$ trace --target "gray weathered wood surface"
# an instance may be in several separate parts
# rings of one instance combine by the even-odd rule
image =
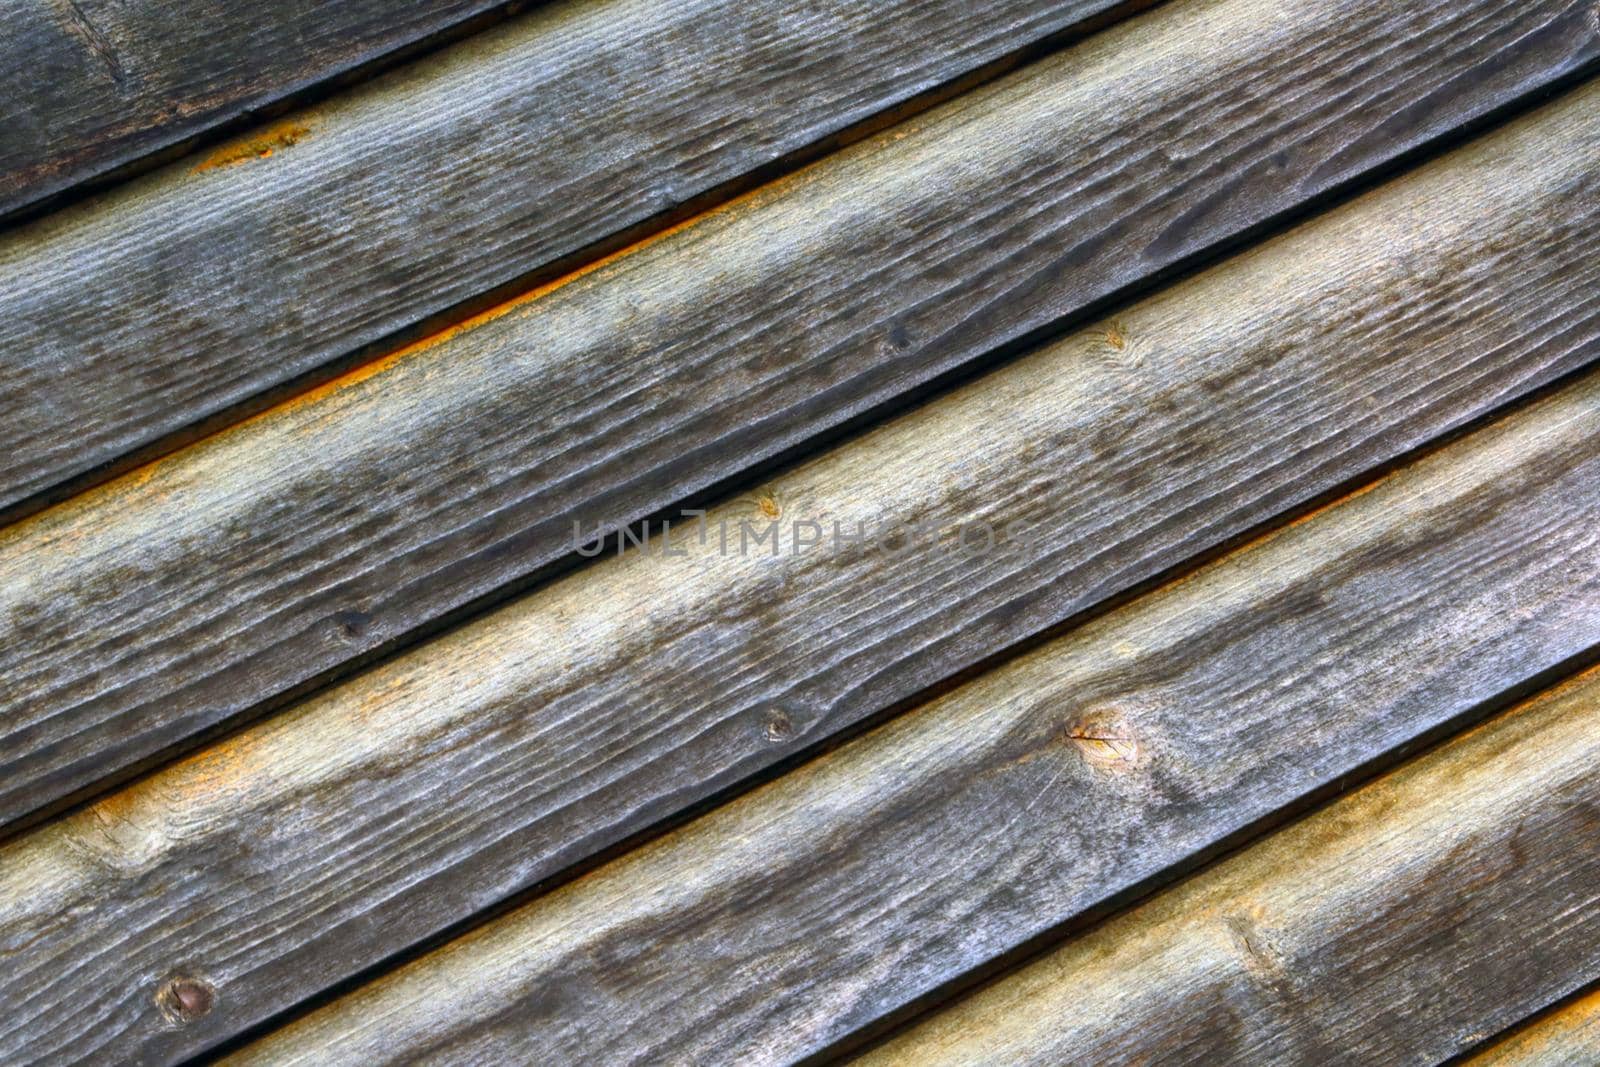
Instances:
[[[193,0],[129,3],[116,0],[5,0],[0,6],[0,101],[0,216],[9,215],[284,98],[431,39],[453,27],[470,28],[476,18],[503,6],[498,0],[430,0],[423,4],[381,0],[274,0],[270,3],[221,3]]]
[[[933,1017],[860,1061],[863,1067],[1025,1064],[1437,1064],[1563,996],[1600,970],[1600,671],[1593,671],[1368,786]],[[1526,1035],[1522,1046],[1538,1045],[1547,1064],[1597,1063],[1593,1031],[1563,1025],[1567,1055],[1552,1059],[1554,1036]]]
[[[1594,991],[1578,998],[1546,1017],[1492,1045],[1466,1061],[1469,1067],[1571,1067],[1575,1065],[1600,1063],[1600,991]],[[1581,847],[1593,848],[1592,830],[1590,840],[1583,842]],[[1592,981],[1600,966],[1596,966],[1587,977]]]
[[[14,843],[0,855],[0,946],[14,955],[0,993],[17,1006],[6,1053],[45,1049],[89,1055],[113,1037],[152,1063],[217,1041],[524,888],[1070,614],[1591,356],[1597,324],[1593,217],[1600,129],[1590,90],[890,424],[711,513],[707,526],[780,519],[842,526],[1030,522],[1043,528],[1002,553],[878,552],[857,545],[728,557],[690,528],[676,531],[683,557],[634,552],[596,565]],[[1575,533],[1495,519],[1496,495],[1464,509],[1475,536],[1508,539],[1547,533],[1548,558],[1483,561],[1482,588],[1528,610],[1484,622],[1478,661],[1410,663],[1374,698],[1399,730],[1444,708],[1405,686],[1490,695],[1584,641],[1591,620],[1540,583]],[[1327,596],[1357,622],[1379,607],[1360,597],[1414,573],[1443,582],[1425,553],[1442,507],[1402,498],[1384,537]],[[174,523],[167,506],[210,515],[257,451],[217,449],[182,480],[164,470],[107,504],[149,539]],[[218,986],[215,1009],[181,1029],[156,1014],[155,991],[185,968]],[[1312,610],[1323,587],[1291,568],[1262,588],[1271,618]],[[1427,584],[1394,624],[1413,637],[1454,610]],[[1553,469],[1556,523],[1600,490],[1592,481],[1571,492]],[[1545,451],[1534,450],[1502,490],[1533,494]],[[1245,630],[1238,601],[1218,605],[1217,635]],[[39,583],[56,581],[47,563],[75,546],[34,550]],[[319,437],[273,437],[309,458]],[[1332,646],[1357,659],[1378,654],[1352,638]],[[1436,562],[1459,579],[1460,555]],[[69,927],[52,918],[82,905]]]
[[[1170,874],[1299,800],[1336,787],[1351,772],[1524,695],[1530,676],[1561,668],[1600,645],[1600,375],[1392,474],[1374,487],[1000,668],[269,1035],[239,1062],[319,1064],[409,1062],[784,1062],[830,1050],[1153,880]],[[131,832],[161,855],[149,801],[131,809]],[[89,817],[36,848],[106,840]],[[8,866],[52,869],[57,861],[16,856]]]
[[[809,0],[803,5],[706,0],[568,0],[546,6],[418,64],[247,134],[194,163],[188,159],[111,195],[0,239],[0,317],[8,330],[0,372],[0,508],[208,418],[236,403],[580,250],[807,146],[822,146],[852,124],[1117,6],[1120,0],[923,0]],[[1465,108],[1568,67],[1587,52],[1537,37],[1532,48],[1516,47],[1520,34],[1562,17],[1556,0],[1542,0],[1535,16],[1501,14],[1491,26],[1462,29],[1461,49],[1501,43],[1516,69],[1486,92],[1465,93]]]
[[[0,569],[19,576],[0,591],[9,626],[1,652],[0,820],[15,820],[357,663],[570,551],[571,521],[618,522],[681,498],[935,372],[1077,310],[1085,301],[1436,132],[1577,55],[1572,34],[1551,46],[1549,33],[1494,45],[1540,5],[1476,7],[1236,0],[1166,7],[429,347],[389,360],[0,534]],[[1261,287],[1257,299],[1330,303],[1273,331],[1278,308],[1251,304],[1239,317],[1199,320],[1256,333],[1255,350],[1227,349],[1226,333],[1203,340],[1195,358],[1219,359],[1214,378],[1160,365],[1161,376],[1140,378],[1147,344],[1107,325],[1085,358],[1123,373],[1140,400],[1119,403],[1012,489],[1038,497],[1061,461],[1088,468],[1054,497],[1078,539],[1038,571],[963,573],[972,596],[929,596],[914,570],[881,587],[900,589],[918,636],[886,643],[860,618],[782,682],[770,671],[749,689],[751,707],[780,695],[805,736],[824,731],[908,694],[1012,641],[1591,357],[1597,328],[1592,282],[1593,130],[1573,111],[1550,133],[1495,142],[1525,161],[1499,171],[1493,189],[1469,175],[1444,179],[1447,199],[1412,224],[1436,228],[1459,262],[1430,258],[1434,235],[1394,230],[1391,239],[1437,270],[1411,273],[1383,247],[1351,233],[1296,291]],[[713,781],[773,758],[706,739]],[[1378,272],[1397,288],[1339,295],[1356,271]],[[1240,425],[1283,420],[1287,441],[1237,435]],[[1377,398],[1402,359],[1407,389]],[[1148,435],[1129,425],[1128,412],[1156,412]],[[1496,159],[1474,157],[1467,170],[1494,170]]]

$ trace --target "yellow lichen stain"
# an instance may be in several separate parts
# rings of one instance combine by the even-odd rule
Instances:
[[[195,166],[193,172],[198,173],[239,164],[253,159],[270,157],[275,151],[292,146],[311,133],[311,127],[300,122],[284,122],[244,139],[235,141],[221,147]]]
[[[1118,351],[1125,350],[1127,343],[1126,333],[1120,324],[1113,322],[1107,326],[1104,336],[1107,344],[1112,348]]]
[[[769,489],[758,494],[757,501],[757,508],[762,515],[769,519],[775,520],[781,516],[781,509],[774,495]]]

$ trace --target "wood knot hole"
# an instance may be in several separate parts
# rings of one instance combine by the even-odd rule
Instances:
[[[191,977],[176,977],[163,984],[156,997],[158,1005],[166,1017],[177,1024],[189,1023],[204,1017],[212,1010],[216,999],[214,987],[203,980]]]
[[[764,734],[768,741],[774,743],[782,743],[791,739],[794,735],[794,728],[792,720],[788,714],[779,708],[770,708],[767,713],[765,719]]]
[[[890,344],[895,350],[904,351],[910,348],[912,344],[912,337],[904,320],[896,319],[892,325],[888,335]]]
[[[352,610],[343,610],[335,613],[333,617],[336,633],[345,641],[356,641],[365,636],[371,624],[372,616],[364,612]]]
[[[1065,735],[1087,762],[1096,766],[1114,769],[1126,769],[1137,763],[1141,753],[1137,738],[1120,716],[1110,713],[1094,713],[1077,718],[1066,728]]]

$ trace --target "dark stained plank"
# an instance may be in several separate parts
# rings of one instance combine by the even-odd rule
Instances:
[[[1466,1061],[1469,1067],[1570,1067],[1577,1064],[1600,1063],[1600,989],[1577,998],[1529,1026],[1510,1035]],[[1592,848],[1592,840],[1581,843],[1581,847]]]
[[[1211,0],[1162,8],[557,287],[375,366],[0,534],[0,568],[22,576],[0,591],[8,631],[0,645],[0,824],[37,811],[401,643],[571,553],[573,523],[616,525],[688,497],[916,383],[1080,310],[1097,296],[1443,129],[1572,60],[1573,36],[1551,37],[1567,7]],[[1380,320],[1409,306],[1369,292],[1348,328],[1378,361],[1351,367],[1345,408],[1305,412],[1304,448],[1223,455],[1208,429],[1173,443],[1126,436],[1127,417],[1110,418],[1072,447],[1133,463],[1171,462],[1176,482],[1132,474],[1112,495],[1133,508],[1119,517],[1075,501],[1065,514],[1095,515],[1134,540],[1107,553],[1062,557],[1053,587],[1016,571],[1007,602],[926,613],[919,642],[877,647],[859,693],[821,665],[792,698],[796,720],[836,723],[928,683],[1206,544],[1578,364],[1595,352],[1595,310],[1581,286],[1534,286],[1559,264],[1590,278],[1594,131],[1579,129],[1558,149],[1536,146],[1571,189],[1534,180],[1527,195],[1467,190],[1494,211],[1451,203],[1422,221],[1449,232],[1458,210],[1488,233],[1509,210],[1520,247],[1467,241],[1461,255],[1515,264],[1494,314],[1474,317],[1477,277],[1410,283],[1421,319],[1401,327]],[[1415,389],[1369,412],[1359,390],[1384,377],[1400,340],[1432,352],[1449,374],[1418,361]],[[1263,490],[1222,500],[1182,480],[1203,469],[1231,479],[1238,459]],[[1271,361],[1291,357],[1288,337],[1269,333],[1241,375],[1268,375]],[[1146,347],[1114,337],[1092,350],[1114,363],[1138,360]],[[229,277],[248,304],[261,266],[244,256]],[[324,290],[342,276],[304,249],[301,267]],[[278,156],[335,151],[336,138],[311,139]],[[1463,319],[1484,350],[1460,348],[1454,317]],[[193,290],[177,287],[171,307],[204,305]],[[1082,483],[1105,486],[1103,463]]]
[[[248,133],[196,163],[186,160],[112,195],[0,240],[0,319],[8,327],[0,367],[0,509],[219,414],[235,404],[567,257],[810,145],[822,147],[846,128],[1048,37],[1147,0],[1003,0],[976,6],[965,0],[810,0],[800,8],[780,0],[569,0],[550,4],[402,71]],[[1509,83],[1536,80],[1569,65],[1573,48],[1542,42],[1514,61]],[[1470,33],[1473,49],[1548,24],[1557,3],[1548,12]]]
[[[393,0],[275,0],[271,3],[218,3],[205,0],[164,0],[132,3],[121,0],[5,0],[0,5],[0,101],[0,217],[37,206],[60,192],[123,167],[300,92],[433,40],[446,31],[463,33],[508,4],[486,0],[429,0],[424,4]]]
[[[1556,691],[1524,705],[1154,899],[937,1015],[860,1061],[863,1067],[957,1064],[1437,1064],[1580,986],[1600,967],[1600,671],[1593,671]],[[1554,1033],[1524,1035],[1523,1055],[1498,1061],[1573,1065],[1598,1062],[1593,1001],[1582,1026],[1561,1025],[1566,1053],[1552,1058]]]
[[[206,1047],[539,881],[1021,639],[1456,424],[1592,354],[1600,324],[1597,87],[958,391],[713,510],[702,530],[782,520],[878,530],[933,519],[947,534],[942,551],[886,551],[846,544],[722,555],[719,536],[679,527],[673,557],[638,551],[605,560],[123,790],[0,851],[0,953],[0,1002],[12,1006],[0,1059],[59,1049],[89,1056],[111,1039],[155,1062]],[[210,515],[271,454],[291,470],[326,446],[309,419],[270,441],[211,451],[183,479],[165,471],[108,504],[146,540],[187,512]],[[1486,562],[1483,587],[1505,598],[1461,684],[1488,689],[1585,639],[1590,622],[1529,595],[1525,625],[1517,587]],[[181,1027],[167,1025],[157,1002],[168,982],[188,977],[215,985],[213,1010]],[[985,554],[953,552],[947,531],[976,521],[1036,528]],[[47,586],[72,567],[70,531],[32,546],[30,578]],[[1441,661],[1394,672],[1396,685],[1446,683],[1460,664]],[[1487,521],[1483,505],[1447,500],[1485,537],[1539,533]],[[1315,603],[1288,567],[1272,602],[1291,614]],[[1550,531],[1548,566],[1560,564],[1565,528]],[[1433,520],[1404,498],[1393,522]],[[1419,710],[1395,696],[1395,729]],[[328,425],[361,425],[348,407]],[[1384,578],[1368,568],[1354,591]],[[1562,506],[1582,508],[1592,484]],[[1452,617],[1430,600],[1445,633]]]
[[[1600,375],[1394,474],[1375,487],[1015,661],[443,947],[268,1036],[241,1063],[783,1063],[838,1050],[954,983],[995,966],[1157,879],[1171,876],[1282,811],[1433,733],[1520,696],[1528,682],[1600,647]]]

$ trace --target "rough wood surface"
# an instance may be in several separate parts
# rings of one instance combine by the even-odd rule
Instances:
[[[1001,0],[976,6],[965,0],[813,0],[804,4],[726,0],[571,0],[546,6],[404,70],[242,136],[235,142],[0,240],[0,315],[10,334],[0,369],[0,508],[492,289],[694,197],[1037,40],[1118,7],[1119,0]],[[1502,45],[1515,68],[1488,90],[1490,97],[1553,73],[1586,52],[1540,38],[1520,48],[1516,38],[1536,27],[1557,28],[1562,4],[1543,0],[1533,18],[1505,10],[1490,26],[1457,29],[1459,49]]]
[[[0,614],[9,627],[1,648],[0,823],[35,810],[386,646],[570,552],[573,522],[618,523],[687,496],[866,404],[1078,308],[1104,290],[1383,157],[1521,86],[1533,45],[1490,47],[1540,5],[1440,5],[1213,0],[1164,8],[576,279],[0,533]],[[793,694],[796,719],[831,722],[909,691],[1250,521],[1463,420],[1593,354],[1597,321],[1584,285],[1555,283],[1559,269],[1592,281],[1594,133],[1572,115],[1548,142],[1506,141],[1524,160],[1484,188],[1469,174],[1443,179],[1449,200],[1413,218],[1458,252],[1466,271],[1428,256],[1432,236],[1396,229],[1390,241],[1439,270],[1415,275],[1364,236],[1338,231],[1341,253],[1293,291],[1262,285],[1259,300],[1332,301],[1348,318],[1326,333],[1320,312],[1276,333],[1277,307],[1254,303],[1226,326],[1259,337],[1200,392],[1181,366],[1140,379],[1146,343],[1107,326],[1090,352],[1176,416],[1141,435],[1121,407],[1052,455],[1085,460],[1084,493],[1067,511],[1084,540],[1038,578],[1015,572],[1000,601],[914,612],[917,638],[863,647],[864,620]],[[1322,336],[1316,360],[1358,352],[1349,368],[1300,364],[1315,381],[1293,398],[1270,382],[1298,360],[1297,344]],[[1212,438],[1273,417],[1291,431],[1288,442]],[[1394,279],[1345,303],[1338,290],[1360,270]],[[1411,360],[1408,391],[1373,400],[1396,360]],[[1260,492],[1222,494],[1188,480],[1198,471]],[[1206,421],[1209,393],[1234,397],[1225,414]],[[1499,65],[1493,78],[1467,77],[1487,55]],[[1259,396],[1230,383],[1230,373],[1261,384]],[[1107,471],[1158,468],[1108,484]],[[1341,401],[1313,409],[1324,387]]]
[[[1544,1018],[1496,1043],[1466,1061],[1469,1067],[1571,1067],[1575,1065],[1600,1063],[1600,989],[1580,997]],[[1592,839],[1578,844],[1578,850],[1594,848]],[[1592,979],[1594,973],[1600,970],[1599,964],[1583,977]]]
[[[12,1004],[4,1055],[92,1055],[107,1042],[152,1062],[208,1045],[534,883],[1064,617],[1593,355],[1600,320],[1594,249],[1600,133],[1595,89],[964,388],[712,512],[702,530],[773,520],[878,530],[932,520],[947,534],[939,551],[840,545],[722,555],[719,538],[680,526],[673,558],[636,551],[585,570],[15,843],[0,855],[1,1003]],[[1409,663],[1392,684],[1459,684],[1484,692],[1549,659],[1562,622],[1571,641],[1583,641],[1589,624],[1531,598],[1523,621],[1514,585],[1492,583],[1514,560],[1484,565],[1485,594],[1506,598],[1478,664]],[[148,540],[166,535],[177,513],[214,514],[259,451],[216,449],[182,481],[163,471],[106,505]],[[157,991],[186,969],[217,986],[214,1009],[177,1029],[157,1014]],[[986,553],[955,551],[948,530],[980,519],[1001,531],[1019,521],[1037,528]],[[1434,514],[1407,503],[1378,552],[1404,557],[1409,537],[1426,544]],[[37,545],[26,578],[50,589],[75,543]],[[319,423],[278,439],[289,467],[317,460]],[[1340,597],[1383,588],[1392,575],[1366,556],[1368,569]],[[1315,606],[1293,583],[1268,599],[1289,613]],[[1547,567],[1561,565],[1564,529],[1549,530]],[[1421,708],[1395,696],[1395,729]],[[1497,522],[1483,537],[1539,533]],[[1482,502],[1464,508],[1462,522],[1486,523]],[[1359,643],[1339,646],[1360,662],[1377,654]],[[1592,484],[1561,505],[1580,509]]]
[[[0,98],[7,103],[0,117],[0,217],[33,207],[62,192],[285,99],[452,32],[465,32],[508,5],[502,0],[435,0],[407,4],[394,0],[276,0],[272,3],[215,3],[208,0],[164,0],[160,3],[124,3],[119,0],[6,0],[0,4]]]
[[[423,4],[381,0],[342,0],[337,5],[308,0],[275,0],[271,3],[220,3],[198,0],[128,3],[117,0],[7,0],[0,4],[0,100],[0,215],[6,215],[319,83],[325,82],[499,7],[498,0],[431,0]]]
[[[936,1016],[861,1061],[863,1067],[956,1064],[1437,1064],[1571,991],[1600,969],[1600,676],[1592,671],[1258,844]],[[1599,1062],[1591,1027],[1587,1053],[1543,1061],[1569,1065]],[[1538,1045],[1547,1057],[1555,1041],[1540,1035]]]
[[[1186,865],[1292,803],[1434,732],[1520,696],[1531,673],[1556,670],[1600,645],[1600,375],[1400,471],[1369,490],[1003,667],[430,954],[268,1036],[240,1062],[326,1064],[408,1062],[783,1063],[826,1052],[1132,890]],[[105,833],[86,818],[61,837],[89,843]],[[52,864],[19,856],[7,865],[36,871]]]

